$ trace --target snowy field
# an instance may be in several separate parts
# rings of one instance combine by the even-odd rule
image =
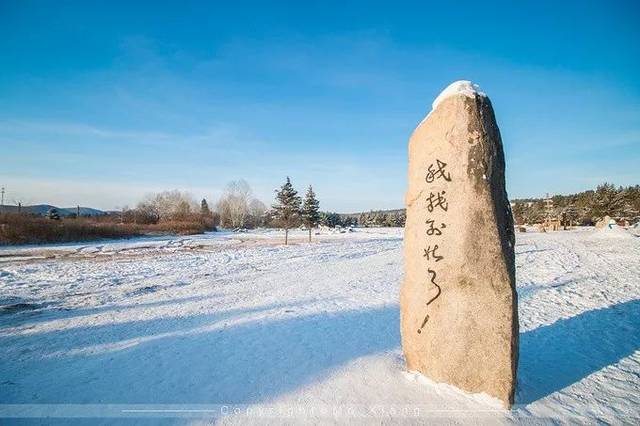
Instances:
[[[389,422],[391,418],[419,424],[427,418],[444,422],[503,423],[533,420],[537,423],[594,423],[595,419],[614,424],[638,424],[640,418],[640,238],[624,231],[587,229],[563,232],[518,234],[516,252],[521,338],[517,404],[513,411],[500,410],[495,401],[483,395],[467,395],[404,370],[400,346],[398,297],[402,274],[402,229],[366,229],[351,233],[317,235],[315,244],[304,243],[305,232],[294,232],[294,245],[280,246],[282,234],[272,231],[243,234],[220,233],[194,237],[150,238],[118,242],[0,249],[0,415],[31,414],[130,416],[131,422],[157,422],[160,415],[169,423],[202,422],[246,423],[250,419],[277,423],[298,421],[346,423],[352,415],[361,423]]]

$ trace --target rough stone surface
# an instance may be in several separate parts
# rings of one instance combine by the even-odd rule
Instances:
[[[459,92],[452,95],[440,100],[436,107],[414,132],[409,143],[408,190],[406,196],[407,217],[404,243],[405,275],[401,293],[401,329],[403,350],[409,370],[417,371],[437,382],[448,383],[470,393],[484,392],[503,401],[508,408],[513,402],[516,380],[518,345],[517,295],[515,289],[514,237],[512,216],[505,188],[505,166],[502,142],[490,100],[481,92]]]

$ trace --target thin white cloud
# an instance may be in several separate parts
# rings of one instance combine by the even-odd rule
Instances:
[[[53,138],[63,138],[67,141],[78,140],[85,142],[99,141],[103,140],[125,142],[129,144],[159,145],[170,146],[189,145],[196,146],[205,144],[209,147],[213,146],[226,152],[239,150],[233,147],[240,147],[244,150],[249,148],[264,147],[265,142],[245,131],[241,131],[236,127],[228,124],[218,123],[212,124],[199,132],[185,133],[167,132],[148,130],[119,130],[82,123],[58,121],[47,121],[23,119],[0,120],[0,139],[7,142],[23,140],[33,144],[39,142],[48,142]]]
[[[159,185],[142,185],[118,183],[110,183],[99,180],[80,180],[53,178],[26,178],[0,175],[0,184],[6,189],[5,204],[16,204],[20,201],[23,205],[34,204],[49,204],[61,207],[72,207],[78,205],[108,210],[129,206],[134,206],[148,194],[173,189],[190,192],[196,199],[207,198],[211,202],[219,197],[221,193],[221,188],[191,187],[166,187]]]
[[[172,135],[160,132],[142,131],[122,131],[111,129],[98,127],[82,123],[42,121],[19,120],[4,120],[0,122],[0,135],[5,134],[10,134],[49,135],[53,134],[57,135],[113,139],[152,140],[163,140],[170,139]]]

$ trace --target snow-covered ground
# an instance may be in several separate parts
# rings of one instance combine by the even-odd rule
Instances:
[[[516,253],[521,335],[517,404],[512,411],[501,410],[488,396],[468,395],[404,370],[400,346],[398,297],[402,274],[402,229],[363,229],[352,233],[316,235],[312,244],[305,243],[306,233],[294,231],[294,245],[280,246],[282,233],[265,231],[243,234],[218,233],[195,237],[151,238],[117,242],[0,249],[0,414],[121,415],[133,416],[133,421],[164,419],[170,422],[205,422],[223,412],[222,423],[245,423],[260,415],[271,421],[346,422],[351,415],[366,423],[388,422],[390,418],[419,423],[428,418],[445,422],[504,423],[535,418],[536,423],[603,422],[638,424],[640,413],[640,239],[623,230],[579,230],[562,232],[517,234]]]

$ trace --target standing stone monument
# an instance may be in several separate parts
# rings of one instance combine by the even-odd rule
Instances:
[[[418,371],[436,382],[448,383],[470,393],[482,392],[502,400],[508,408],[513,403],[518,355],[518,319],[515,277],[513,221],[505,187],[505,163],[501,138],[490,100],[477,86],[466,80],[450,84],[435,100],[431,111],[414,132],[409,142],[408,190],[406,196],[407,215],[404,244],[405,272],[401,295],[401,329],[403,350],[409,370]]]

